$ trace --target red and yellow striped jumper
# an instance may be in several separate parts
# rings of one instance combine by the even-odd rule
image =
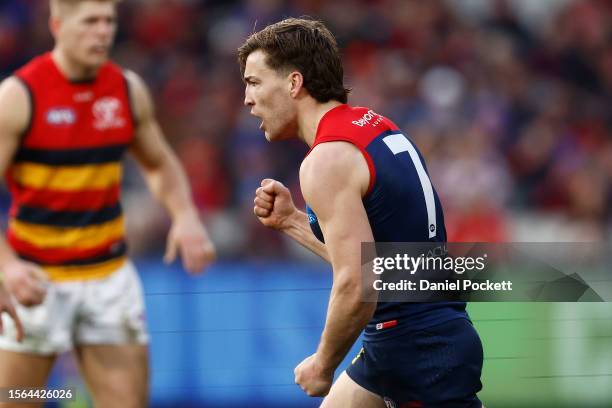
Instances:
[[[7,170],[6,176],[12,199],[7,237],[10,244],[20,257],[41,265],[53,281],[79,280],[105,277],[116,270],[125,262],[126,252],[124,220],[119,199],[122,174],[121,158],[133,139],[134,127],[127,82],[120,68],[109,62],[100,68],[94,80],[73,83],[64,77],[48,53],[36,58],[16,72],[16,76],[24,83],[29,91],[31,103],[31,119],[11,165]]]

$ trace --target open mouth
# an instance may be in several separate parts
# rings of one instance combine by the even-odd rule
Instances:
[[[262,130],[263,130],[264,120],[253,112],[252,110],[250,113],[250,114],[256,118],[260,119],[261,121],[259,125],[259,129]]]
[[[95,46],[90,49],[92,53],[99,54],[104,54],[108,53],[109,47],[103,46]]]

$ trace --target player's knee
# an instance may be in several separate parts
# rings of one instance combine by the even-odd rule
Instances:
[[[118,394],[116,395],[104,395],[98,397],[94,396],[93,400],[95,408],[112,408],[120,406],[126,408],[144,408],[147,406],[147,402],[146,398],[142,397],[138,397],[133,394],[126,394],[122,395]]]
[[[127,408],[143,408],[147,406],[147,390],[145,384],[135,384],[130,381],[125,381],[125,379],[118,378],[106,382],[103,386],[99,386],[92,391],[95,408],[113,408],[119,406]]]

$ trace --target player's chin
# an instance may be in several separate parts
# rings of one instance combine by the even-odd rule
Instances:
[[[288,139],[291,137],[287,135],[280,132],[273,132],[268,130],[264,130],[264,135],[267,141],[272,142],[274,142]]]
[[[278,135],[275,134],[275,133],[265,130],[264,133],[264,135],[267,141],[269,142],[273,142],[279,140]]]
[[[104,53],[91,53],[93,54],[89,55],[84,59],[83,64],[87,66],[90,69],[95,70],[97,69],[107,62],[109,58],[108,54]]]

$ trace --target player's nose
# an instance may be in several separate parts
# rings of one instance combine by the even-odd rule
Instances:
[[[249,93],[245,93],[244,104],[246,106],[250,106],[254,105],[254,100],[247,94]]]
[[[113,25],[112,21],[103,20],[99,20],[101,21],[98,21],[95,27],[96,29],[96,33],[101,37],[105,39],[112,36],[113,30]]]

